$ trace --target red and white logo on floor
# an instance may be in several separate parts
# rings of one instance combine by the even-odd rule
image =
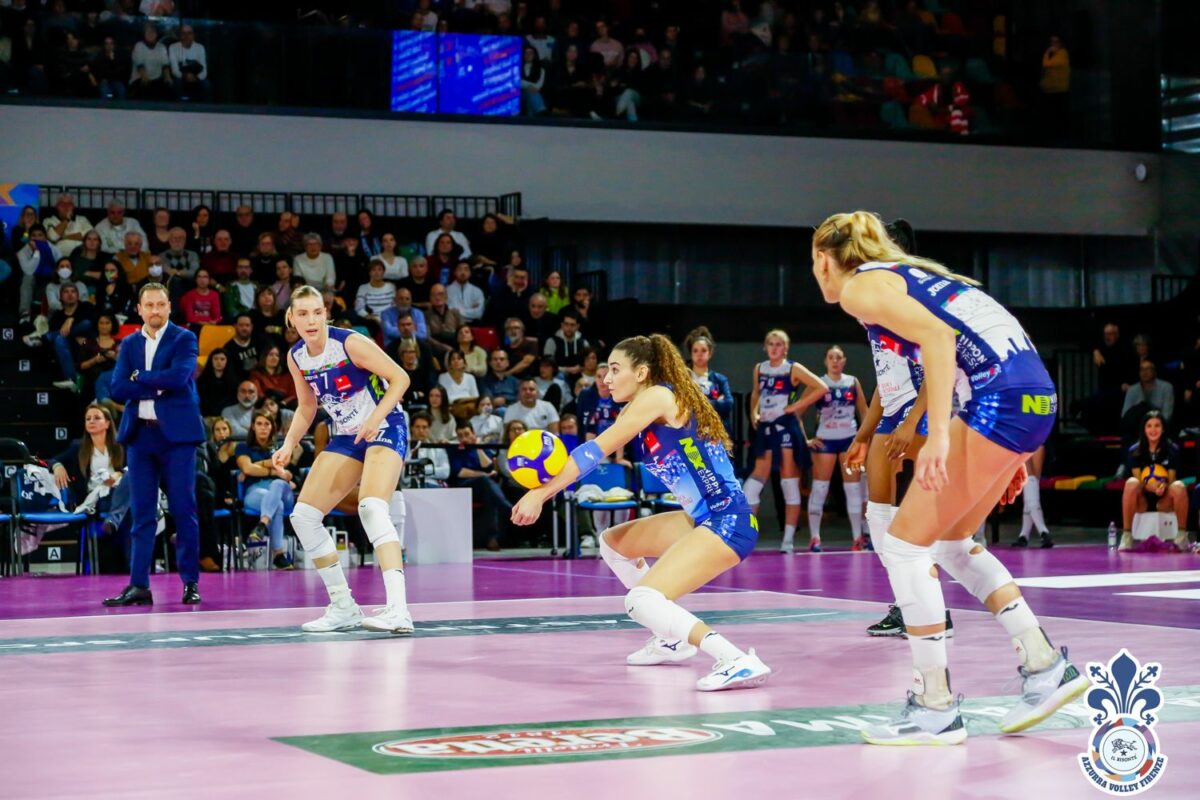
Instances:
[[[673,727],[581,727],[575,728],[482,732],[391,741],[375,745],[374,751],[382,755],[419,758],[442,757],[517,757],[567,755],[636,749],[643,750],[695,745],[721,739],[721,733],[695,728]]]
[[[1143,667],[1127,650],[1123,649],[1106,664],[1088,663],[1087,673],[1092,686],[1086,697],[1087,706],[1098,712],[1092,719],[1095,726],[1090,739],[1088,752],[1079,754],[1080,766],[1085,776],[1099,789],[1111,794],[1137,794],[1149,788],[1163,775],[1168,758],[1161,753],[1153,726],[1159,721],[1153,713],[1163,704],[1163,695],[1152,686],[1161,678],[1161,664],[1150,662]]]

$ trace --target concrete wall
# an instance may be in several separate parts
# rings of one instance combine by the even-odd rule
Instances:
[[[622,130],[598,128],[461,123],[0,105],[0,182],[261,190],[474,194],[524,193],[526,215],[564,220],[795,226],[816,224],[831,212],[861,207],[908,218],[921,230],[1143,235],[1159,219],[1157,156],[1131,153]],[[1132,170],[1140,160],[1151,165],[1151,181],[1136,183]]]

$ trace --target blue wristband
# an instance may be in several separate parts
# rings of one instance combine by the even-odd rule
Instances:
[[[581,479],[593,470],[604,460],[605,456],[600,446],[592,439],[579,445],[571,451],[570,457],[576,464],[580,472],[579,478]]]

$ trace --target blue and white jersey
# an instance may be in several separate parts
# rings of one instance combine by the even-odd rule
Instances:
[[[924,369],[920,362],[920,348],[901,341],[888,334],[881,326],[864,324],[871,348],[883,416],[890,417],[915,401],[924,379]]]
[[[758,379],[759,399],[758,404],[759,418],[761,422],[771,422],[783,416],[785,407],[789,404],[789,398],[794,388],[791,375],[794,362],[784,359],[778,367],[772,367],[768,360],[758,363]]]
[[[350,336],[360,335],[351,330],[332,327],[327,329],[327,340],[323,351],[316,356],[310,355],[303,339],[292,346],[290,352],[305,381],[315,394],[320,407],[327,412],[332,422],[332,435],[355,435],[378,405],[388,387],[385,380],[353,363],[346,350],[345,344]],[[398,403],[381,424],[381,429],[397,426],[404,428],[404,414]]]
[[[750,513],[751,509],[743,493],[741,483],[737,478],[727,452],[721,443],[703,440],[697,436],[695,419],[679,429],[660,423],[652,423],[639,436],[647,469],[667,486],[688,515],[698,524],[714,514]]]
[[[967,385],[974,394],[986,388],[990,393],[1005,388],[1042,387],[1053,385],[1038,354],[1027,334],[1012,314],[982,290],[956,280],[931,273],[906,264],[872,262],[860,266],[855,273],[887,268],[905,279],[908,295],[953,329],[956,337],[956,364],[966,375]],[[877,327],[881,340],[886,339],[904,355],[916,353],[915,363],[920,363],[919,349],[916,344],[881,326],[868,326],[868,330]]]
[[[854,376],[844,374],[840,379],[835,381],[828,374],[821,376],[828,389],[826,393],[816,404],[819,421],[815,437],[824,440],[836,440],[854,437],[857,432],[856,416],[858,391],[857,382]]]

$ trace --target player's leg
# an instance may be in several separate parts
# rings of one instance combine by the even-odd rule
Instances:
[[[651,570],[646,558],[658,558],[694,529],[694,523],[684,511],[672,511],[632,520],[605,530],[598,537],[601,557],[628,591],[636,587]],[[644,646],[627,657],[627,664],[635,666],[648,666],[680,663],[696,654],[698,649],[683,639],[667,639],[654,634]]]
[[[330,604],[321,618],[304,624],[301,628],[310,632],[325,632],[358,628],[363,619],[362,611],[353,599],[333,540],[323,525],[324,517],[358,484],[362,471],[362,462],[348,455],[327,449],[316,458],[290,516],[293,527],[301,544],[309,555],[330,596]]]
[[[796,435],[785,439],[779,450],[780,483],[785,505],[784,533],[781,551],[792,552],[794,547],[794,539],[802,509],[801,479],[802,475],[796,452],[791,444],[797,447],[803,447],[807,450],[803,437]],[[810,538],[810,551],[820,552],[820,539],[815,535]]]
[[[946,469],[951,484],[936,494],[912,483],[888,532],[879,547],[898,606],[903,614],[913,662],[913,686],[907,704],[899,719],[865,729],[864,738],[872,744],[956,744],[966,740],[966,730],[950,687],[946,649],[945,620],[946,609],[933,554],[933,545],[948,532],[959,530],[965,515],[988,496],[993,503],[1005,485],[1022,457],[972,432],[960,418],[951,422]]]
[[[825,504],[829,491],[833,472],[837,465],[838,457],[835,453],[819,451],[812,453],[812,480],[808,504],[808,517],[811,539],[819,542],[821,538],[821,525]]]
[[[1145,512],[1149,506],[1140,480],[1135,477],[1131,477],[1126,480],[1123,490],[1122,501],[1122,510],[1123,526],[1119,550],[1125,551],[1133,548],[1132,525],[1135,514]]]
[[[846,461],[847,455],[846,448],[837,455],[846,501],[846,510],[852,534],[852,550],[859,551],[863,550],[865,545],[863,538],[863,485],[860,472],[846,469]]]
[[[364,529],[372,545],[384,582],[386,594],[386,604],[377,614],[364,620],[363,627],[369,630],[409,635],[414,627],[407,607],[405,581],[399,532],[393,520],[393,503],[403,468],[403,450],[398,450],[390,443],[380,443],[378,439],[366,450],[359,492],[358,512]]]
[[[711,673],[697,682],[697,689],[708,691],[757,686],[764,682],[772,671],[751,651],[744,652],[674,601],[706,584],[738,563],[751,552],[757,537],[756,523],[752,515],[731,515],[711,518],[704,525],[687,533],[659,558],[646,576],[626,595],[626,607],[631,618],[653,631],[656,635],[669,641],[684,641],[712,656],[716,662]]]
[[[1012,545],[1016,547],[1027,547],[1030,533],[1035,529],[1040,535],[1042,548],[1052,547],[1053,543],[1046,525],[1040,499],[1040,480],[1043,473],[1045,454],[1045,447],[1040,447],[1030,457],[1026,463],[1028,475],[1022,494],[1023,502],[1022,527],[1017,540]]]
[[[1157,510],[1164,513],[1174,512],[1177,522],[1177,534],[1174,541],[1181,550],[1190,550],[1190,542],[1187,530],[1189,503],[1187,488],[1182,481],[1175,481],[1169,485],[1166,492],[1159,500],[1157,504]]]

